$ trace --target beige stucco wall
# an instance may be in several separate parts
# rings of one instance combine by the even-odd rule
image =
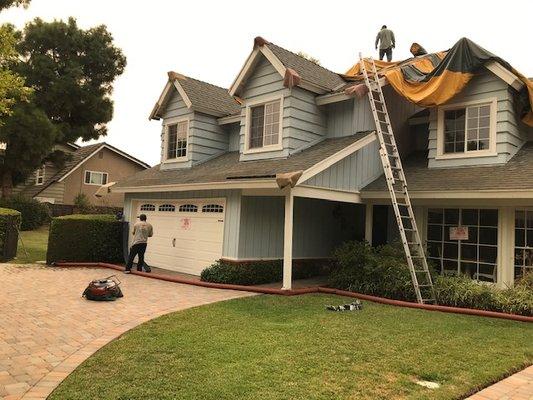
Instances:
[[[113,193],[101,198],[96,198],[94,194],[100,186],[96,185],[89,185],[84,183],[84,178],[86,170],[108,173],[108,182],[116,182],[120,180],[144,169],[143,167],[123,157],[108,149],[103,149],[98,153],[88,159],[72,173],[64,179],[65,188],[63,204],[74,204],[75,197],[80,193],[84,193],[93,205],[123,207],[124,195],[117,193]],[[98,157],[100,152],[103,152],[103,158]]]

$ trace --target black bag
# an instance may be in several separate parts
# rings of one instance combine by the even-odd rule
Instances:
[[[84,297],[88,300],[99,301],[113,301],[124,296],[119,286],[121,282],[118,279],[115,275],[113,275],[103,279],[95,280],[91,281],[87,287],[83,292],[82,297]]]

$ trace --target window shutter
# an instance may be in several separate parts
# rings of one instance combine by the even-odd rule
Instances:
[[[90,171],[86,171],[85,174],[85,183],[90,183],[91,177],[91,175]]]
[[[108,176],[108,174],[107,173],[103,173],[102,176],[102,185],[103,185],[107,184]]]

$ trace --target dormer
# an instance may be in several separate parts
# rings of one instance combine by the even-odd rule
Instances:
[[[315,63],[265,40],[258,36],[254,41],[254,47],[240,72],[229,90],[229,95],[238,97],[242,102],[240,118],[240,161],[277,158],[284,158],[322,140],[326,133],[326,112],[316,104],[315,97],[320,94],[328,93],[345,82],[339,75],[322,67]]]
[[[150,115],[149,119],[162,120],[161,143],[161,169],[189,168],[197,164],[229,150],[230,142],[231,127],[218,124],[219,119],[238,114],[241,108],[239,103],[231,96],[226,89],[173,72],[168,72],[168,81]]]

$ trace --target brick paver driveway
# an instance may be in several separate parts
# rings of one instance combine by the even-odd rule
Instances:
[[[211,289],[167,282],[130,275],[124,275],[107,269],[87,268],[70,268],[66,269],[35,266],[20,266],[0,264],[0,310],[0,399],[44,399],[75,367],[101,347],[117,336],[143,322],[169,312],[223,300],[252,295],[245,292]],[[117,273],[125,296],[114,302],[92,302],[82,299],[80,295],[90,280],[105,277]]]

